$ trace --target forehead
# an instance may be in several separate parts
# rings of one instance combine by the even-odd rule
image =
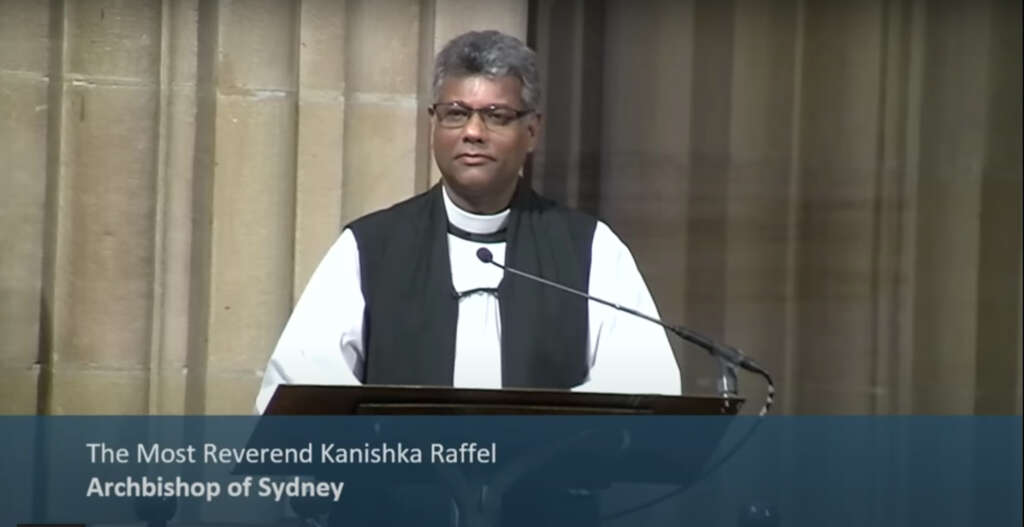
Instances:
[[[490,77],[479,75],[445,78],[438,91],[438,102],[451,102],[458,101],[476,107],[491,105],[521,106],[522,102],[521,95],[522,84],[518,78],[509,76],[495,77]]]

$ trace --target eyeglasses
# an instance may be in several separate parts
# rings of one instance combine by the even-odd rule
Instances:
[[[519,110],[504,106],[492,105],[481,108],[472,108],[457,102],[437,103],[428,108],[428,114],[436,117],[440,126],[452,129],[462,128],[470,121],[474,113],[479,114],[486,128],[492,131],[501,131],[506,129],[515,121],[534,112],[531,110]]]

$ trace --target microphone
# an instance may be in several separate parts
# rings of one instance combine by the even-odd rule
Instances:
[[[486,248],[479,248],[476,254],[481,262],[494,265],[508,272],[602,304],[638,317],[661,326],[685,341],[696,345],[729,365],[733,365],[764,377],[768,385],[768,392],[765,403],[761,411],[761,415],[765,415],[773,403],[774,395],[774,385],[769,373],[753,360],[745,355],[737,348],[724,344],[719,343],[708,337],[683,326],[673,326],[665,323],[658,319],[628,307],[608,301],[551,281],[495,262],[491,251]]]

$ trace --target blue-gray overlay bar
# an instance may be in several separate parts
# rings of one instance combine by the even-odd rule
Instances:
[[[263,525],[630,526],[782,526],[949,525],[1018,526],[1022,524],[1022,425],[1021,416],[983,417],[547,417],[525,416],[481,417],[21,417],[0,417],[3,444],[0,459],[0,527],[22,524],[98,524]]]

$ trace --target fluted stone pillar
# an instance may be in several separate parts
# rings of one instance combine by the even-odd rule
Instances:
[[[0,161],[3,165],[2,188],[0,195],[0,333],[0,413],[35,413],[40,368],[38,363],[41,326],[41,311],[43,244],[46,218],[48,110],[50,13],[46,3],[27,0],[19,2],[6,2],[0,15]]]
[[[147,412],[148,371],[153,302],[155,226],[160,78],[160,3],[55,2],[50,13],[51,39],[47,181],[47,228],[44,249],[41,363],[44,377],[44,410],[56,413],[143,413]]]

